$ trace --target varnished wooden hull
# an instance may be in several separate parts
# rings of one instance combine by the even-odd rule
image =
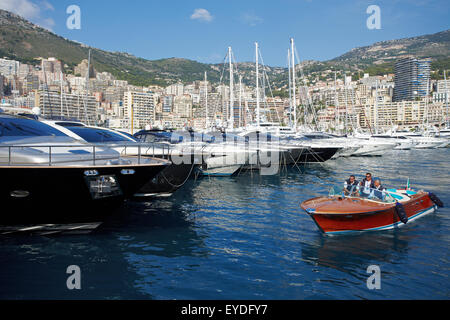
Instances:
[[[396,228],[405,224],[401,221],[396,211],[395,204],[391,203],[379,203],[369,200],[350,198],[326,197],[309,199],[300,205],[312,218],[321,231],[328,234],[337,234],[366,231],[386,230]],[[435,211],[436,206],[425,191],[412,196],[410,200],[402,203],[409,223],[421,216]]]

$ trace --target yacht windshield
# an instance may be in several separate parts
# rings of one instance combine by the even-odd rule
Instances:
[[[176,141],[172,139],[172,132],[156,131],[154,132],[138,132],[133,136],[141,142],[152,143],[170,143],[174,144],[175,143],[182,142],[182,138]]]
[[[65,128],[73,132],[89,143],[94,143],[115,142],[129,142],[131,140],[117,133],[107,130],[97,128],[83,127],[77,126],[75,127],[67,127]]]
[[[333,186],[329,192],[329,196],[332,197],[336,196],[357,198],[366,199],[374,201],[388,203],[392,203],[399,199],[396,194],[396,193],[389,190],[380,190],[368,188],[367,193],[356,191],[353,187],[348,193],[344,193],[343,188],[339,186]]]
[[[62,136],[67,137],[67,135],[52,127],[48,125],[38,121],[29,119],[21,118],[4,117],[0,117],[0,138],[9,137],[18,137],[22,138],[26,137],[49,136]]]

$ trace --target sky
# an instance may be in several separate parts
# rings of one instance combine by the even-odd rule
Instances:
[[[103,50],[127,52],[136,56],[151,60],[175,57],[190,59],[206,63],[221,63],[226,55],[227,48],[231,45],[236,61],[254,61],[254,43],[258,42],[265,65],[286,66],[290,36],[294,38],[300,60],[328,60],[344,54],[353,48],[372,44],[378,41],[389,40],[434,33],[450,29],[450,0],[381,0],[377,1],[355,0],[227,0],[200,0],[131,0],[127,1],[105,0],[0,0],[0,8],[15,12],[25,18],[62,36]],[[69,29],[66,22],[70,16],[66,11],[71,4],[80,7],[80,29]],[[366,13],[371,4],[380,8],[380,29],[369,29],[366,22],[374,12]]]

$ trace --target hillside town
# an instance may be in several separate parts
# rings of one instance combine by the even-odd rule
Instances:
[[[82,120],[90,124],[131,131],[153,128],[191,128],[202,129],[208,126],[223,127],[230,118],[230,110],[233,110],[234,127],[242,127],[255,121],[256,95],[255,84],[244,84],[238,74],[239,80],[234,80],[233,95],[228,83],[211,83],[207,78],[189,83],[176,83],[166,87],[156,86],[135,86],[106,72],[100,72],[95,69],[95,64],[86,59],[72,69],[56,58],[39,58],[40,64],[32,65],[5,58],[0,59],[0,93],[2,105],[18,108],[32,109],[38,107],[43,116]],[[448,100],[450,89],[450,80],[430,80],[430,59],[404,58],[395,63],[395,73],[378,76],[367,74],[356,80],[340,72],[325,69],[314,82],[304,81],[299,77],[295,92],[297,98],[273,96],[270,86],[260,88],[259,96],[263,120],[285,126],[292,124],[293,104],[297,106],[297,123],[301,126],[334,132],[350,132],[358,129],[376,131],[396,126],[411,128],[426,125],[441,125],[448,121]],[[276,92],[291,91],[285,86],[281,88],[273,88]],[[295,73],[301,75],[299,64]]]

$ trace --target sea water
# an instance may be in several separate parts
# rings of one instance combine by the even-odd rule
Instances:
[[[450,202],[449,149],[428,150],[392,151],[380,157],[340,158],[323,163],[282,169],[278,176],[264,176],[249,172],[229,178],[205,178],[189,181],[170,198],[124,205],[114,217],[93,234],[50,237],[31,235],[19,235],[0,237],[0,299],[450,299]],[[312,219],[298,207],[303,200],[327,194],[330,186],[342,184],[351,173],[361,180],[367,171],[380,178],[384,187],[404,187],[409,177],[413,188],[434,192],[448,206],[395,230],[343,236],[322,235]],[[79,266],[80,289],[68,290],[67,281],[71,275],[68,266]],[[379,289],[368,289],[369,266],[379,266]]]

